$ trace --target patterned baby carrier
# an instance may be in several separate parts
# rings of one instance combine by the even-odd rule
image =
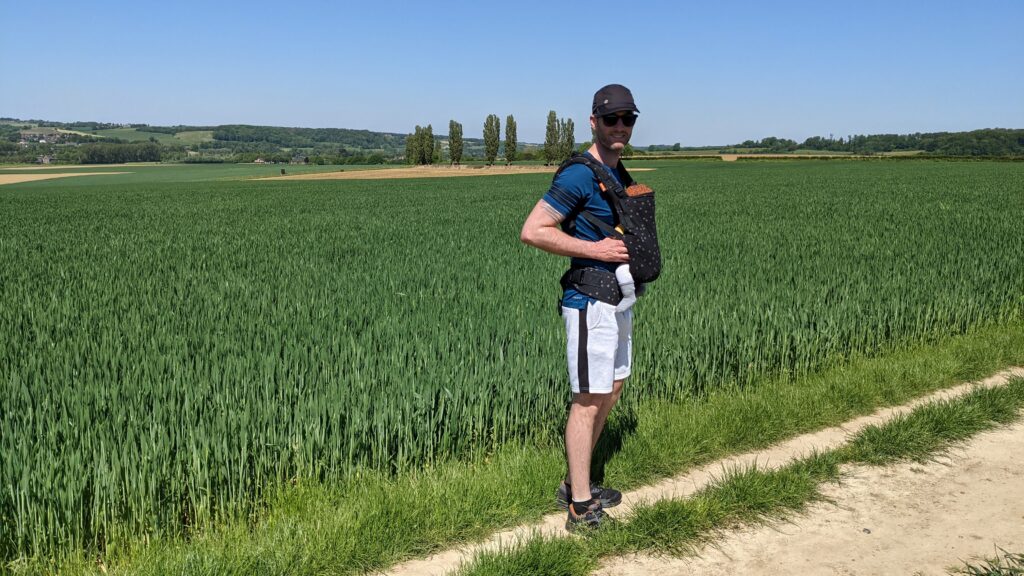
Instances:
[[[621,239],[625,243],[630,259],[630,271],[637,284],[648,283],[657,279],[661,272],[662,264],[656,229],[654,192],[648,187],[635,182],[620,161],[616,168],[619,180],[609,174],[606,167],[585,154],[573,153],[559,168],[554,177],[573,164],[583,164],[591,170],[598,181],[601,192],[611,208],[615,225],[611,226],[589,211],[582,209],[569,214],[562,223],[562,230],[573,236],[577,214],[582,216],[609,237]],[[563,289],[570,286],[583,294],[616,306],[622,298],[614,272],[599,268],[574,266],[563,275],[561,282]]]

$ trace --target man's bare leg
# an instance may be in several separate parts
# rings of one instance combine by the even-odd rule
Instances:
[[[589,478],[593,444],[593,437],[596,421],[605,403],[606,394],[577,393],[573,397],[566,426],[565,439],[567,460],[569,471],[569,478],[572,489],[571,499],[578,501],[590,500]]]
[[[613,383],[613,391],[608,394],[594,394],[586,393],[574,394],[566,428],[566,448],[568,467],[568,480],[572,488],[571,498],[578,501],[588,500],[591,496],[590,491],[590,470],[593,451],[603,430],[608,415],[620,397],[623,381],[619,379]]]

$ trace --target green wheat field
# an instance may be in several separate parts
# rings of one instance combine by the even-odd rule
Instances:
[[[0,185],[0,560],[57,556],[77,550],[103,550],[109,541],[178,536],[222,520],[258,514],[268,492],[299,481],[344,482],[366,471],[402,475],[452,460],[480,460],[507,444],[550,446],[560,443],[568,392],[557,281],[567,262],[523,245],[517,240],[522,221],[550,183],[545,174],[418,180],[261,181],[246,179],[275,169],[231,166],[110,168],[134,173]],[[1024,163],[933,161],[741,161],[733,163],[682,160],[634,162],[634,177],[656,189],[664,271],[636,307],[634,374],[623,398],[626,407],[698,396],[724,386],[747,386],[765,376],[796,377],[840,365],[854,357],[879,355],[1024,318]]]

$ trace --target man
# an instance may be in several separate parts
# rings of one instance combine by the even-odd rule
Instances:
[[[605,509],[621,502],[621,492],[592,484],[590,478],[591,458],[609,413],[620,397],[623,382],[631,373],[632,310],[617,312],[616,306],[586,295],[570,282],[565,284],[560,307],[567,331],[567,351],[572,398],[565,434],[568,475],[565,483],[558,489],[557,499],[568,508],[566,529],[599,525]],[[613,213],[592,170],[584,164],[573,164],[561,171],[555,178],[550,189],[531,211],[522,228],[521,241],[550,253],[570,257],[573,271],[584,269],[615,282],[615,267],[630,260],[623,240],[608,237],[588,219],[580,216],[583,209],[610,226],[615,226]],[[590,122],[594,138],[587,154],[624,185],[617,170],[622,152],[629,141],[639,111],[629,90],[617,83],[599,89],[594,97]],[[568,217],[574,220],[575,227],[570,236],[561,227]]]

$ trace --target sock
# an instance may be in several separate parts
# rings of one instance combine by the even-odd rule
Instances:
[[[616,312],[623,312],[629,309],[636,301],[635,284],[628,264],[622,264],[617,267],[615,273],[622,295],[622,299],[616,308]]]

